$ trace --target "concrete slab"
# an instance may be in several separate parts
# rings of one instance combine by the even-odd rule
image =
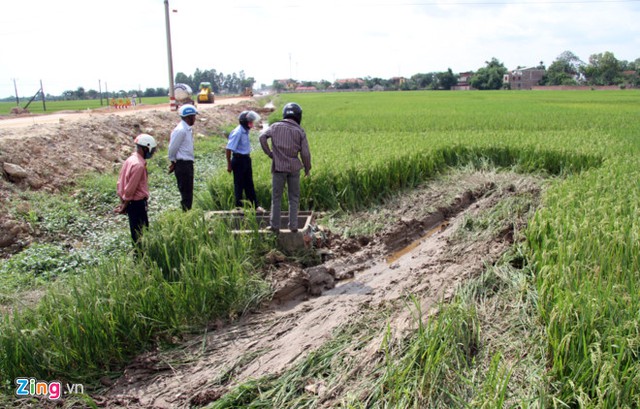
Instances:
[[[292,253],[302,249],[310,247],[313,237],[313,233],[314,215],[312,211],[300,211],[298,214],[298,231],[294,233],[289,228],[281,228],[277,236],[277,245],[280,250],[287,253]],[[233,234],[242,234],[253,233],[255,230],[243,230],[245,213],[241,210],[234,210],[232,211],[213,211],[205,213],[205,217],[210,218],[217,217],[225,219],[230,223]],[[255,214],[258,231],[258,233],[265,234],[277,234],[267,229],[270,224],[270,212],[265,212]],[[289,212],[281,212],[281,226],[288,226],[289,222]]]

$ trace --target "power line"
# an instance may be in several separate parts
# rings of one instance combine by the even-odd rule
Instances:
[[[525,5],[548,4],[595,4],[618,3],[629,3],[640,2],[640,0],[543,0],[539,1],[505,1],[501,2],[497,1],[481,1],[477,2],[467,1],[457,1],[444,3],[436,2],[401,3],[396,5],[411,6],[417,6],[456,5],[518,5],[522,4]]]
[[[604,4],[627,3],[640,3],[640,0],[542,0],[538,1],[527,0],[523,1],[467,1],[437,2],[433,1],[427,2],[380,3],[341,4],[341,7],[386,7],[391,6],[395,7],[400,6],[440,6],[459,5],[472,6],[476,5],[480,6],[511,5],[543,5],[566,4]],[[286,4],[284,5],[270,5],[269,8],[300,8],[315,7],[314,5],[308,4]],[[263,8],[263,6],[255,5],[235,5],[230,8],[239,9],[254,9]]]

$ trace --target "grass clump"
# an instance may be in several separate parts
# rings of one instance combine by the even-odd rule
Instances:
[[[45,380],[54,378],[89,384],[110,371],[116,371],[133,356],[159,343],[173,343],[182,332],[200,327],[215,318],[233,319],[261,301],[269,292],[267,284],[252,274],[252,255],[259,254],[263,241],[233,237],[221,221],[207,221],[201,212],[194,211],[184,214],[169,214],[148,231],[143,240],[144,256],[137,259],[122,256],[105,261],[81,276],[75,276],[51,286],[36,308],[17,311],[3,317],[0,326],[0,372],[5,380],[28,374]],[[163,233],[168,231],[179,233],[167,236]]]

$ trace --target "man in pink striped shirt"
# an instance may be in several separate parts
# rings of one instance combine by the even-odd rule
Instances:
[[[142,134],[135,138],[136,149],[132,154],[124,163],[120,172],[117,184],[117,193],[121,201],[120,205],[115,210],[116,213],[128,215],[130,230],[133,242],[137,247],[142,230],[149,225],[147,210],[147,201],[149,197],[148,180],[146,165],[146,159],[150,159],[154,153],[157,146],[156,142],[152,136],[146,134]]]
[[[270,217],[270,231],[279,232],[281,220],[281,201],[285,183],[287,187],[289,206],[289,228],[291,232],[298,232],[298,217],[300,190],[300,170],[304,168],[305,176],[309,176],[311,165],[311,156],[305,131],[300,125],[302,117],[302,109],[297,103],[287,103],[283,109],[283,120],[272,125],[260,135],[259,139],[262,149],[272,160],[272,203]],[[271,137],[271,149],[267,141]]]

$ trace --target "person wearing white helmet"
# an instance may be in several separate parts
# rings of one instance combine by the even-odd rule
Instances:
[[[171,134],[168,150],[168,158],[171,163],[169,167],[169,173],[175,172],[178,187],[181,197],[181,206],[183,211],[191,210],[193,199],[194,175],[194,141],[192,128],[195,122],[198,112],[194,106],[190,104],[185,104],[179,108],[178,113],[181,118],[180,122],[174,129]]]
[[[134,244],[139,250],[139,239],[143,229],[149,226],[147,207],[147,201],[149,197],[148,178],[146,166],[146,160],[151,158],[155,152],[157,144],[154,138],[147,134],[141,134],[136,137],[134,141],[136,148],[132,154],[124,163],[119,174],[117,185],[117,194],[121,201],[119,206],[115,210],[116,214],[128,214],[131,236]]]
[[[233,171],[235,204],[236,207],[242,207],[242,199],[244,191],[247,200],[255,207],[257,212],[264,212],[263,208],[258,206],[252,173],[252,164],[250,155],[251,147],[249,134],[254,125],[260,121],[260,115],[253,111],[248,110],[241,112],[238,118],[240,124],[229,134],[228,141],[226,148],[227,170],[230,174]]]

